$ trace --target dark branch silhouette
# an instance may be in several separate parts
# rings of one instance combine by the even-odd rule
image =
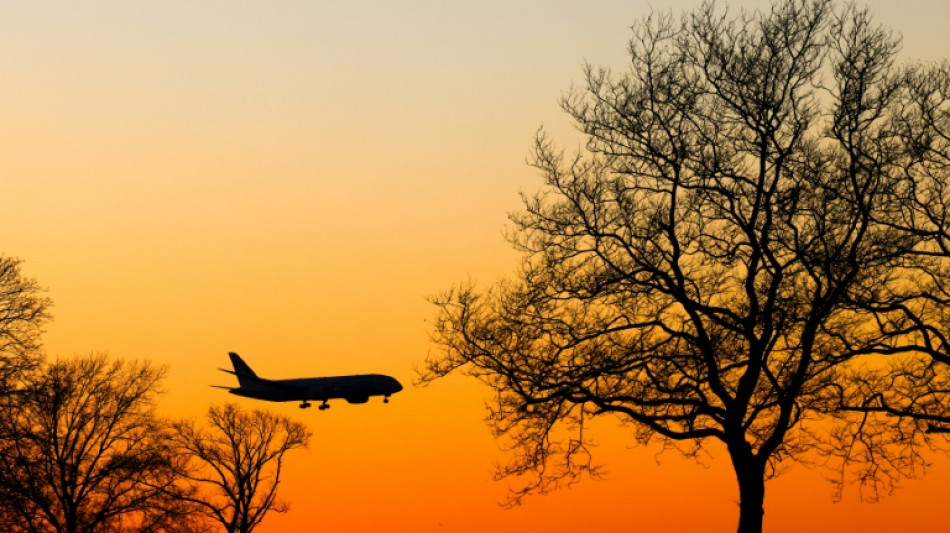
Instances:
[[[40,351],[40,337],[43,325],[49,318],[50,300],[42,295],[43,291],[35,280],[25,278],[21,271],[21,260],[0,256],[0,398],[16,390],[25,373],[36,368],[42,359]]]
[[[168,496],[177,479],[175,460],[168,445],[166,425],[153,414],[158,387],[165,371],[148,363],[112,361],[103,356],[88,356],[49,363],[36,372],[17,396],[16,408],[0,413],[0,500],[7,523],[15,525],[17,531],[71,533],[88,533],[119,530],[150,531],[174,531],[171,525],[179,521],[186,510]]]
[[[587,66],[584,85],[561,102],[587,140],[580,154],[567,155],[539,132],[532,160],[546,183],[513,218],[513,242],[525,255],[519,275],[483,293],[464,285],[434,300],[440,309],[432,335],[445,351],[427,360],[423,383],[461,369],[498,391],[489,419],[515,453],[498,475],[524,480],[512,500],[572,483],[586,473],[595,473],[584,421],[593,416],[612,415],[629,424],[640,442],[661,438],[690,456],[713,443],[727,453],[736,472],[740,498],[739,532],[761,532],[765,482],[783,462],[824,460],[874,493],[923,468],[920,446],[949,427],[950,379],[942,362],[950,362],[946,333],[950,320],[950,135],[949,64],[894,66],[900,39],[874,23],[868,11],[823,0],[782,0],[766,12],[729,13],[710,1],[678,20],[658,12],[633,27],[629,69],[623,73]]]
[[[177,448],[192,461],[185,478],[195,485],[199,492],[184,499],[198,506],[208,517],[217,522],[229,533],[251,533],[270,511],[287,512],[288,506],[276,498],[285,452],[307,446],[310,435],[303,425],[288,418],[259,410],[241,411],[234,403],[208,408],[208,428],[197,427],[192,421],[181,421],[175,425]]]

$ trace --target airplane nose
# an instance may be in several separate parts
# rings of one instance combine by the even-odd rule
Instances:
[[[391,378],[393,387],[393,392],[398,392],[403,390],[403,386],[395,378]]]

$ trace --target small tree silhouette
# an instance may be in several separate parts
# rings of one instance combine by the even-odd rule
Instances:
[[[429,358],[421,377],[423,383],[461,369],[498,391],[489,417],[499,435],[509,438],[516,455],[498,474],[526,481],[511,497],[551,490],[594,471],[584,422],[593,416],[613,415],[630,424],[639,442],[661,438],[690,456],[713,443],[728,454],[737,476],[740,499],[739,532],[761,532],[765,482],[780,464],[828,453],[839,467],[857,467],[857,480],[875,491],[924,465],[917,450],[946,421],[948,370],[932,361],[950,361],[950,186],[950,64],[894,66],[899,40],[852,4],[839,8],[829,0],[781,0],[767,12],[743,12],[733,17],[710,1],[678,20],[657,12],[633,27],[629,70],[618,75],[605,68],[586,67],[584,88],[567,95],[561,103],[587,141],[581,154],[565,155],[540,132],[532,158],[546,185],[512,217],[516,230],[511,240],[526,256],[517,277],[483,293],[465,285],[439,297],[433,338],[445,351]]]
[[[185,499],[200,507],[207,516],[221,524],[228,533],[251,533],[270,511],[286,512],[289,506],[276,498],[285,452],[307,446],[310,434],[303,425],[288,418],[259,410],[243,412],[234,403],[221,406],[211,406],[207,412],[208,428],[200,428],[192,420],[175,423],[176,439],[179,451],[193,461],[185,477],[201,492]]]

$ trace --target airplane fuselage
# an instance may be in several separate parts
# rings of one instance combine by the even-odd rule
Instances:
[[[342,376],[273,380],[259,377],[237,353],[229,352],[233,370],[220,369],[238,377],[239,387],[235,388],[225,387],[231,394],[266,401],[278,402],[299,401],[302,409],[310,406],[309,400],[321,401],[319,408],[323,410],[328,408],[330,399],[343,399],[350,403],[366,403],[371,396],[384,396],[384,402],[388,403],[390,395],[401,391],[403,387],[397,380],[389,376],[378,374],[362,374]]]
[[[364,374],[360,375],[274,380],[257,378],[253,382],[229,390],[230,394],[268,401],[279,402],[295,401],[306,402],[310,400],[326,402],[331,399],[343,399],[350,403],[366,403],[371,396],[388,396],[402,390],[401,384],[392,377],[379,374]]]

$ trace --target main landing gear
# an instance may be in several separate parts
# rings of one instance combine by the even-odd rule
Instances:
[[[322,403],[317,408],[322,411],[331,408],[327,400],[322,400]],[[305,409],[311,407],[311,403],[309,401],[303,400],[299,406],[301,409]]]

